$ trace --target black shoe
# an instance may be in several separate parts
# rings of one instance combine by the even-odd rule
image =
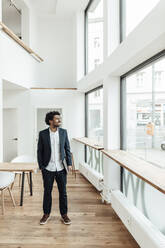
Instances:
[[[44,214],[40,221],[40,225],[42,225],[46,224],[49,219],[50,219],[50,215],[48,214]]]
[[[67,215],[68,214],[65,214],[61,216],[61,219],[63,223],[67,225],[71,224],[71,221]]]

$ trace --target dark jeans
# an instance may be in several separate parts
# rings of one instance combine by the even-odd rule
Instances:
[[[66,190],[67,178],[67,174],[65,169],[64,169],[60,171],[51,172],[43,168],[42,173],[44,188],[43,206],[43,210],[44,214],[50,214],[51,210],[52,202],[52,192],[54,180],[55,179],[57,183],[59,194],[59,204],[60,214],[62,215],[67,214],[68,207],[67,206],[67,194]]]

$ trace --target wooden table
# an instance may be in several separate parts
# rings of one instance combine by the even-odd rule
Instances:
[[[23,202],[24,188],[24,184],[25,172],[28,172],[30,176],[30,193],[31,197],[33,195],[32,184],[32,173],[37,171],[38,166],[37,163],[8,163],[4,162],[6,163],[0,163],[0,171],[16,172],[19,171],[17,172],[22,172],[22,178],[21,189],[20,202],[20,206],[23,206]]]

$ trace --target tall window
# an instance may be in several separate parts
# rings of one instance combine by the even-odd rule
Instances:
[[[86,136],[98,144],[103,144],[103,88],[101,87],[98,88],[88,93],[86,93]]]
[[[122,40],[139,24],[145,17],[156,5],[160,0],[120,0],[121,4],[121,17],[122,29],[121,31],[122,35],[121,40]]]
[[[85,9],[85,14],[86,32],[85,30],[86,38],[86,64],[85,66],[87,74],[89,72],[96,68],[99,64],[103,62],[103,0],[91,0],[86,10]]]
[[[165,161],[165,57],[162,57],[161,59],[154,61],[148,65],[137,71],[127,75],[122,80],[122,96],[123,102],[122,104],[123,108],[122,112],[123,120],[122,130],[123,136],[123,142],[122,148],[129,151],[135,155],[144,159],[158,166],[165,168],[164,159]]]

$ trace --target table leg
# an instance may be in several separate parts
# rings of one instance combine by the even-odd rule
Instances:
[[[22,178],[21,191],[20,204],[20,206],[23,206],[23,201],[24,187],[24,182],[25,172],[22,172]]]
[[[30,177],[30,195],[32,196],[33,195],[32,182],[32,172],[29,173]]]

